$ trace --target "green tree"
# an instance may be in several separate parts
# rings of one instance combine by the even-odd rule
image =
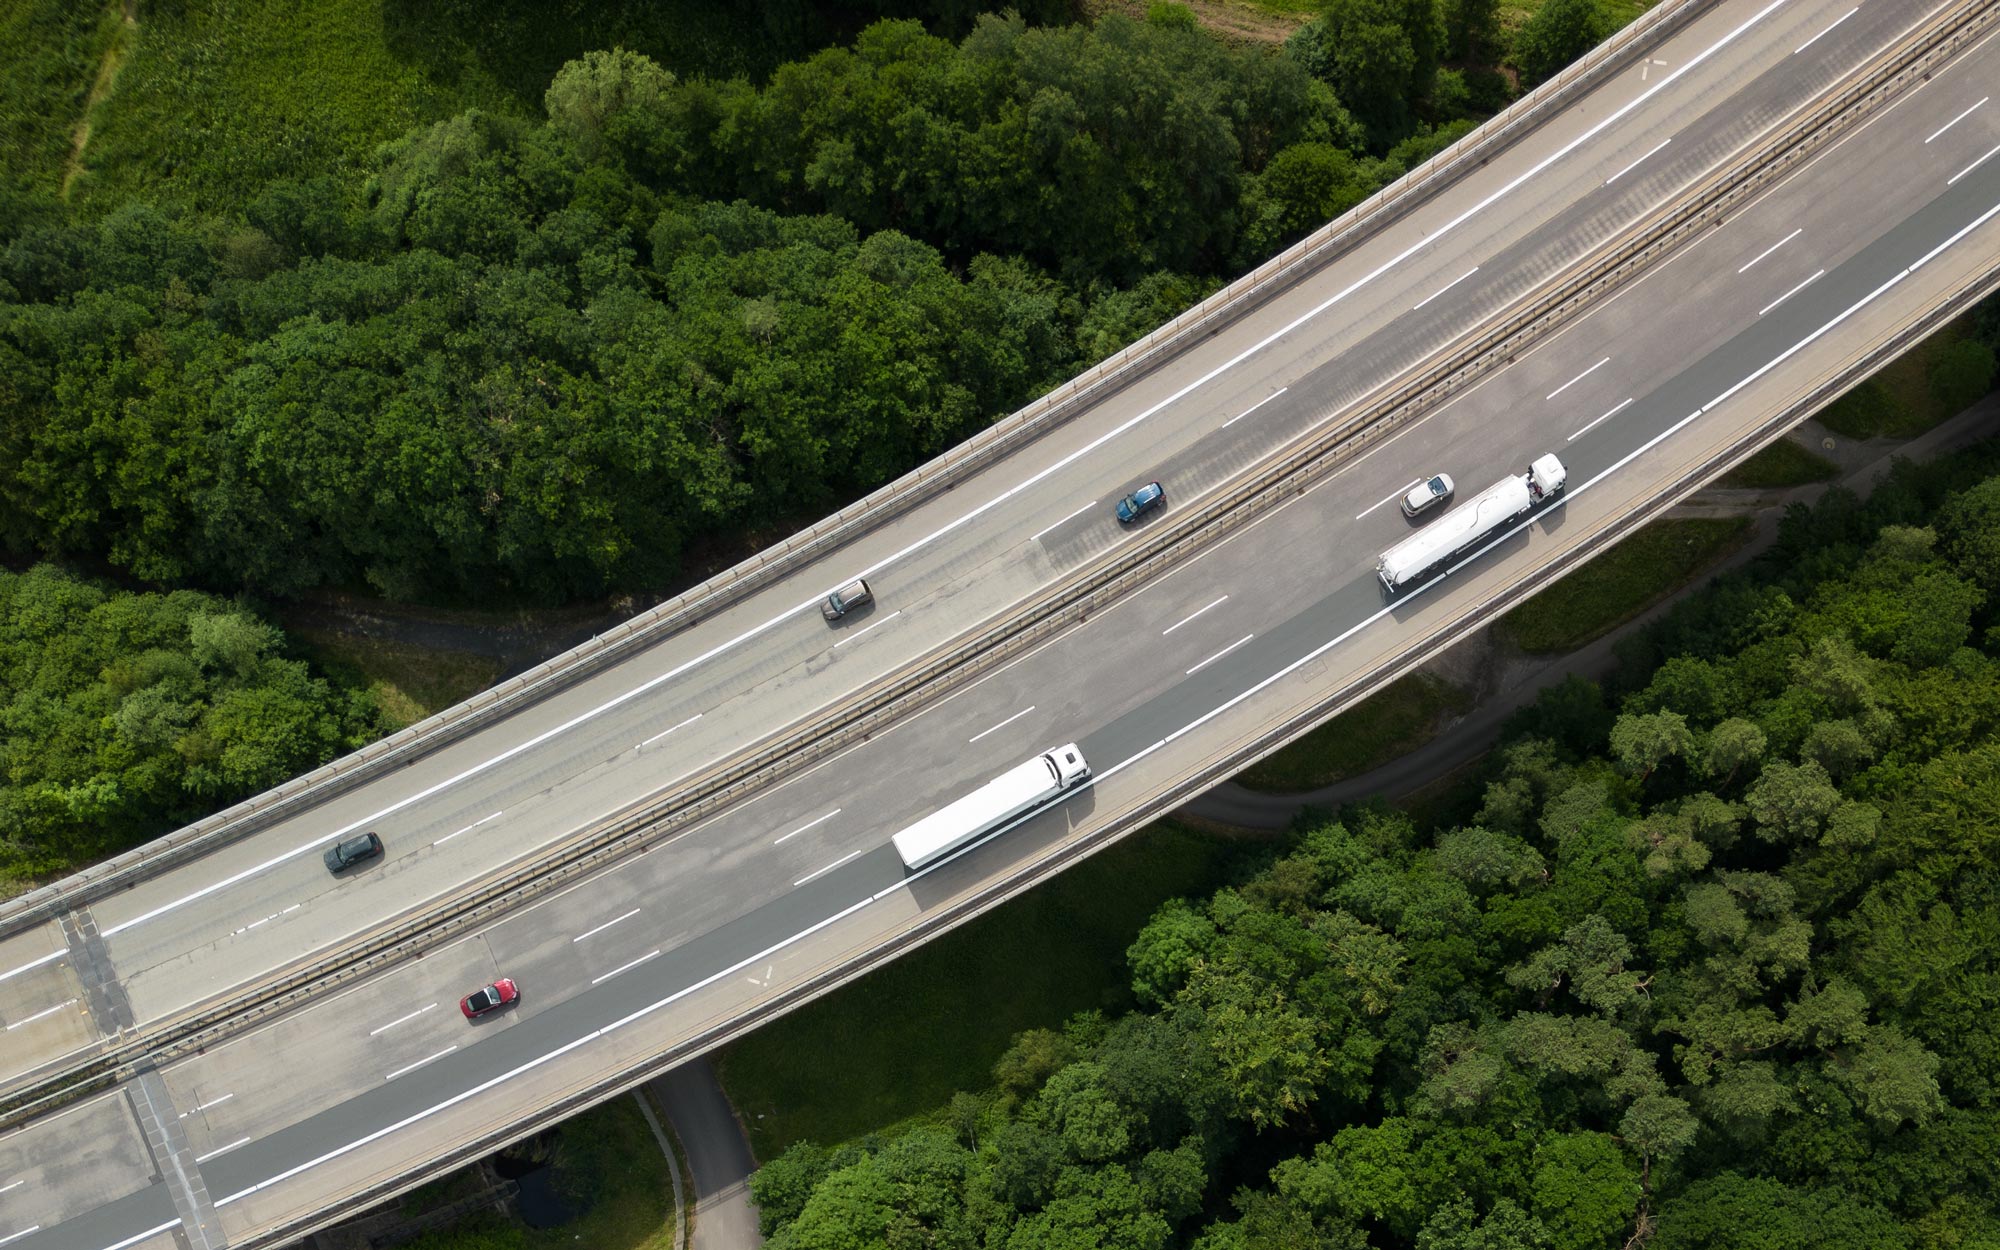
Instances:
[[[1436,0],[1328,0],[1317,18],[1294,34],[1287,42],[1287,52],[1312,74],[1331,85],[1338,96],[1377,134],[1390,134],[1407,125],[1413,102],[1428,95],[1444,49],[1446,31]]]
[[[1823,765],[1811,759],[1799,766],[1780,761],[1769,763],[1746,794],[1746,802],[1760,836],[1773,841],[1796,841],[1817,837],[1840,803],[1840,795]]]
[[[1938,514],[1937,527],[1946,553],[1956,567],[1990,596],[2000,588],[2000,477],[1978,483],[1948,501]]]
[[[1940,348],[1931,364],[1929,383],[1931,391],[1940,411],[1947,414],[1957,414],[1993,389],[1996,368],[1995,351],[1988,343],[1969,338],[1950,341]]]
[[[1362,202],[1389,179],[1382,163],[1356,156],[1327,142],[1304,142],[1280,150],[1261,174],[1249,178],[1242,199],[1244,222],[1241,249],[1242,262],[1247,265],[1263,260]]]
[[[588,52],[559,69],[544,96],[544,105],[552,125],[588,159],[600,158],[607,150],[605,132],[626,109],[645,115],[657,113],[676,80],[672,74],[645,55],[621,48]]]
[[[1665,711],[1649,714],[1628,714],[1620,716],[1611,728],[1610,741],[1611,752],[1621,765],[1644,780],[1666,761],[1686,754],[1694,744],[1694,736],[1683,715],[1675,712]]]
[[[1611,32],[1612,27],[1599,0],[1548,0],[1537,9],[1517,35],[1513,58],[1526,86],[1538,85],[1603,41]]]
[[[1447,31],[1446,46],[1451,57],[1463,61],[1485,61],[1497,44],[1499,33],[1497,0],[1445,0],[1443,11]]]
[[[1617,1245],[1632,1227],[1642,1188],[1630,1158],[1609,1135],[1597,1133],[1561,1133],[1544,1140],[1535,1150],[1535,1170],[1531,1186],[1533,1214],[1550,1235],[1550,1244],[1560,1250],[1583,1250]]]
[[[1651,1245],[1658,1250],[1720,1250],[1750,1246],[1758,1250],[1900,1250],[1911,1245],[1909,1235],[1888,1212],[1836,1189],[1800,1190],[1775,1179],[1745,1176],[1732,1170],[1694,1183],[1685,1193],[1662,1205]]]

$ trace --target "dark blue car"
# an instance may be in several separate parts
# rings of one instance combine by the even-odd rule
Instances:
[[[1121,523],[1129,523],[1164,503],[1164,492],[1160,482],[1154,481],[1144,485],[1118,501],[1115,514]]]

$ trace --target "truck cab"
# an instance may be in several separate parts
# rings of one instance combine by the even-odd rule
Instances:
[[[1567,469],[1555,454],[1545,454],[1532,462],[1528,476],[1528,484],[1531,497],[1537,503],[1545,502],[1561,492],[1566,485]]]
[[[1057,787],[1065,789],[1091,776],[1090,769],[1077,744],[1071,743],[1054,749],[1043,756],[1055,769]]]

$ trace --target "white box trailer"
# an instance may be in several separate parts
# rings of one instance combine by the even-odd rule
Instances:
[[[1378,562],[1377,574],[1388,592],[1395,593],[1446,560],[1468,548],[1560,492],[1566,484],[1566,468],[1554,454],[1544,455],[1535,460],[1526,474],[1509,476],[1455,507],[1436,520],[1383,554]]]
[[[1008,820],[1055,799],[1090,776],[1090,770],[1077,744],[1059,746],[1011,769],[986,784],[925,817],[896,834],[892,840],[907,869],[918,869],[969,843]]]

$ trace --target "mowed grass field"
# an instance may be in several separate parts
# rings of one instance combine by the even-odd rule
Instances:
[[[1645,526],[1584,566],[1548,587],[1501,619],[1497,626],[1525,653],[1548,655],[1571,651],[1614,629],[1704,574],[1749,540],[1754,526],[1748,517],[1662,519]]]
[[[135,37],[112,90],[95,110],[72,199],[101,208],[138,194],[171,206],[228,216],[272,180],[330,174],[355,181],[376,145],[471,107],[538,118],[546,85],[563,63],[591,49],[623,46],[644,52],[680,75],[762,75],[778,62],[847,32],[808,15],[788,28],[771,30],[755,7],[724,0],[611,0],[560,4],[529,0],[316,0],[304,5],[268,0],[165,0],[140,5]],[[109,35],[66,13],[55,0],[0,0],[31,32],[28,78],[49,81],[40,94],[61,107],[8,112],[11,149],[40,153],[39,168],[60,173],[74,126]],[[93,21],[106,14],[115,30],[117,10],[84,6]]]
[[[332,174],[355,188],[376,145],[470,107],[539,118],[546,85],[563,63],[592,49],[621,46],[644,52],[680,76],[762,77],[778,64],[852,37],[872,11],[869,7],[806,3],[790,8],[714,0],[319,0],[303,5],[256,0],[135,0],[136,25],[125,29],[119,3],[0,0],[0,45],[10,52],[0,103],[0,171],[67,191],[74,202],[100,211],[138,194],[164,205],[227,218],[273,180]],[[1228,0],[1198,6],[1222,28],[1232,8],[1297,16],[1303,0]],[[1542,1],[1519,0],[1501,7],[1501,25],[1510,34]],[[1651,6],[1647,0],[1605,0],[1608,14],[1621,25]],[[116,68],[98,105],[86,108],[101,71]],[[89,139],[72,168],[72,148],[87,111]]]
[[[118,4],[77,0],[0,0],[0,129],[0,176],[54,187],[59,184],[71,152],[75,125],[82,117],[97,73],[124,22]]]

